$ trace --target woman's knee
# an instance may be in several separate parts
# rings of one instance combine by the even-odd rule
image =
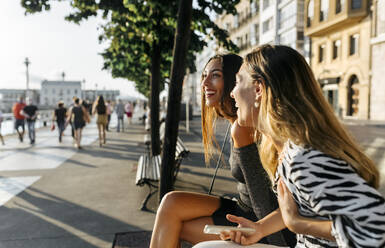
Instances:
[[[185,197],[183,192],[177,191],[167,193],[162,199],[158,210],[158,213],[167,214],[171,214],[176,215],[180,214],[180,207],[185,200]]]

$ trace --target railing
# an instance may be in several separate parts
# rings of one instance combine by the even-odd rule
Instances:
[[[12,113],[6,113],[4,114],[3,115],[3,121],[1,127],[1,131],[2,135],[14,134],[16,132],[14,128],[14,117]],[[53,110],[40,110],[42,111],[38,111],[38,115],[35,126],[36,128],[40,128],[46,126],[51,123]]]

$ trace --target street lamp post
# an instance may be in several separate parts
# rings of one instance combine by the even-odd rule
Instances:
[[[86,95],[85,88],[86,81],[84,78],[82,81],[83,86],[82,93],[82,99],[85,100],[86,99]]]
[[[29,97],[29,66],[31,63],[28,58],[29,57],[26,57],[24,63],[26,66],[26,95],[25,93],[26,98]]]

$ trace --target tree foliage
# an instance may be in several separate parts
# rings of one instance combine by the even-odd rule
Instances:
[[[104,59],[103,69],[110,71],[113,77],[125,78],[136,83],[137,90],[149,97],[149,82],[151,75],[151,57],[155,42],[161,46],[161,61],[160,68],[161,76],[160,85],[161,89],[169,76],[172,58],[172,50],[177,18],[178,1],[172,0],[71,0],[70,3],[74,10],[66,16],[66,20],[78,23],[91,17],[100,15],[107,21],[101,26],[102,32],[98,40],[109,45],[101,54]],[[191,72],[195,72],[195,54],[201,52],[206,44],[207,37],[216,39],[222,46],[231,51],[237,51],[237,47],[229,40],[227,31],[219,28],[210,18],[209,11],[217,14],[228,13],[236,14],[235,6],[240,0],[197,0],[197,4],[192,13],[191,37],[187,59],[187,66]],[[21,2],[27,14],[50,10],[52,2],[59,2],[65,0],[22,0]]]

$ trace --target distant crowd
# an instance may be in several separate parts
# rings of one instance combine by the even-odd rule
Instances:
[[[56,107],[52,114],[52,118],[51,131],[58,129],[58,140],[61,144],[64,131],[69,124],[71,128],[71,134],[73,138],[75,147],[82,150],[81,141],[83,128],[91,121],[91,116],[96,116],[96,120],[99,136],[99,146],[102,147],[106,142],[106,131],[110,131],[111,114],[115,111],[117,118],[116,132],[124,131],[124,120],[126,116],[129,125],[131,123],[136,103],[128,101],[124,103],[120,98],[117,102],[112,102],[109,100],[105,101],[103,96],[100,94],[92,105],[89,101],[74,97],[73,102],[70,106],[66,107],[62,101],[58,102]],[[30,144],[35,144],[36,136],[35,126],[39,111],[38,107],[34,104],[30,98],[20,97],[18,101],[13,106],[12,110],[14,118],[14,128],[18,136],[20,142],[24,142],[25,129],[25,125],[27,125]],[[5,144],[4,139],[1,133],[1,125],[4,119],[1,110],[0,112],[0,140],[4,146]],[[145,119],[145,115],[140,117]]]

